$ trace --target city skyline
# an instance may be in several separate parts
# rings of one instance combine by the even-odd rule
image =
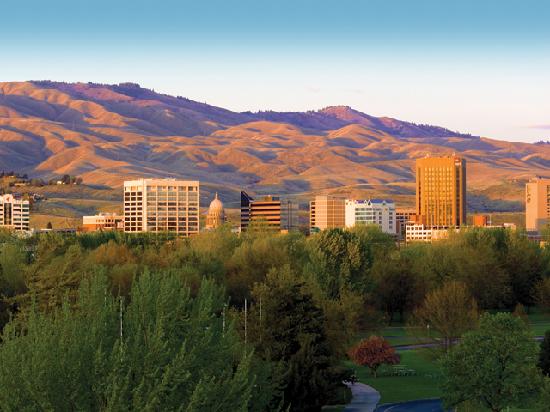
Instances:
[[[9,17],[0,28],[0,41],[6,63],[0,70],[0,79],[4,81],[48,80],[114,83],[132,81],[165,93],[184,96],[236,111],[261,110],[296,111],[313,110],[330,105],[348,105],[375,116],[388,116],[414,122],[435,124],[468,133],[508,140],[532,141],[550,139],[549,103],[546,97],[550,89],[546,74],[550,67],[549,49],[550,29],[547,24],[550,7],[542,1],[519,2],[471,1],[449,4],[432,1],[386,3],[378,1],[317,4],[311,1],[283,2],[258,5],[250,1],[232,2],[211,1],[200,3],[163,1],[159,4],[97,1],[85,4],[57,0],[53,2],[8,3],[3,9]]]

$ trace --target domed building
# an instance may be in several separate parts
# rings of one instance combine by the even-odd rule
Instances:
[[[210,204],[206,218],[206,223],[205,227],[207,230],[211,229],[215,229],[219,227],[224,224],[225,220],[225,215],[223,203],[218,197],[218,195],[216,192],[215,198]]]

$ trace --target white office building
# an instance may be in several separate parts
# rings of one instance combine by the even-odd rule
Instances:
[[[175,232],[184,236],[188,236],[199,232],[199,182],[173,179],[141,179],[124,182],[124,232]]]
[[[372,199],[367,200],[346,200],[345,205],[345,225],[348,229],[357,225],[378,225],[382,231],[389,234],[396,234],[397,225],[396,220],[395,204],[392,200]]]
[[[15,198],[12,194],[6,194],[0,197],[0,227],[2,227],[18,231],[29,231],[30,209],[30,204],[28,200],[23,200]]]

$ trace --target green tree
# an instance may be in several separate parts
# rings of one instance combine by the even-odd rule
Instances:
[[[337,297],[342,288],[362,292],[366,292],[368,288],[368,274],[374,260],[376,246],[378,241],[379,229],[368,227],[361,227],[351,231],[340,229],[330,229],[322,231],[311,238],[309,242],[309,250],[311,262],[310,272],[329,297]],[[383,244],[386,245],[386,237],[382,233]]]
[[[274,269],[270,271],[264,283],[258,284],[254,287],[252,295],[255,303],[250,309],[248,321],[249,338],[259,355],[264,359],[274,364],[278,375],[277,379],[282,389],[280,401],[284,409],[289,408],[293,411],[318,411],[326,402],[331,391],[339,385],[336,362],[325,332],[325,316],[321,308],[316,303],[305,282],[287,266],[280,269]]]
[[[465,334],[460,344],[447,354],[443,362],[444,379],[442,384],[444,404],[448,407],[453,407],[465,401],[472,401],[495,412],[499,412],[508,407],[520,406],[524,402],[537,396],[541,385],[541,376],[537,366],[538,348],[527,326],[519,319],[508,313],[499,313],[494,315],[488,314],[483,315],[480,321],[479,329]]]
[[[437,335],[433,338],[442,338],[444,347],[446,351],[466,332],[472,329],[476,326],[478,318],[478,313],[477,304],[464,283],[455,281],[449,281],[439,288],[427,294],[422,306],[417,309],[414,314],[412,323],[422,330],[432,330]]]
[[[394,319],[395,314],[398,313],[402,322],[405,313],[421,303],[425,290],[424,279],[416,274],[412,268],[412,263],[407,254],[396,252],[386,256],[386,259],[377,259],[374,264],[372,270],[373,281],[375,285],[373,295],[374,300],[379,308],[387,314],[390,324]]]
[[[247,411],[253,408],[263,411],[270,396],[266,364],[261,367],[251,353],[245,351],[232,323],[224,324],[220,315],[224,304],[223,291],[208,281],[203,282],[195,298],[179,277],[169,273],[152,274],[146,272],[133,283],[129,305],[110,295],[106,277],[99,275],[83,281],[75,305],[65,300],[63,307],[48,314],[31,311],[21,330],[15,321],[6,326],[0,348],[0,403],[4,411],[35,410],[107,410],[111,411],[136,410],[183,410],[188,411],[221,410]]]
[[[0,331],[9,319],[10,315],[14,313],[19,309],[16,301],[17,296],[26,291],[26,284],[25,280],[27,257],[23,249],[24,245],[22,243],[11,238],[7,238],[6,242],[0,244]]]
[[[543,341],[541,342],[539,360],[538,364],[543,373],[547,376],[550,376],[550,329],[545,334]]]
[[[533,294],[536,302],[539,306],[547,310],[550,309],[550,276],[541,280],[535,285]]]
[[[521,304],[529,309],[529,307],[534,306],[536,302],[534,292],[535,287],[545,273],[545,260],[543,257],[542,249],[535,243],[531,241],[522,233],[507,231],[507,241],[506,247],[498,250],[498,253],[501,257],[504,269],[509,275],[514,302]]]

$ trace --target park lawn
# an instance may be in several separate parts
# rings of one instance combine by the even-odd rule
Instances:
[[[358,381],[371,386],[380,392],[381,396],[380,404],[431,398],[439,398],[441,394],[439,383],[440,369],[436,362],[430,359],[429,354],[426,350],[418,349],[412,350],[397,351],[401,357],[401,364],[416,371],[416,376],[382,376],[385,369],[379,369],[379,375],[376,379],[371,376],[370,371],[367,367],[360,367],[355,365],[350,362],[347,366],[352,367],[356,372]]]
[[[383,404],[408,401],[422,399],[439,398],[443,395],[439,385],[440,370],[437,361],[432,360],[429,352],[424,349],[419,349],[415,350],[408,350],[398,351],[401,357],[401,364],[417,371],[416,376],[380,376],[381,369],[377,378],[372,377],[368,368],[364,367],[360,367],[348,361],[347,366],[353,368],[356,372],[359,381],[371,386],[380,392],[381,396],[379,405]],[[522,409],[510,408],[509,412],[534,412],[536,409]]]
[[[357,336],[357,341],[368,338],[372,335],[383,336],[391,345],[396,347],[434,342],[425,336],[425,334],[419,333],[415,333],[414,328],[402,323],[395,322],[392,326],[387,326],[375,332],[360,332]],[[431,336],[434,336],[433,330]]]
[[[550,313],[542,311],[538,309],[532,309],[528,316],[529,322],[533,332],[535,336],[544,336],[546,331],[550,330]]]
[[[376,332],[372,333],[359,333],[358,340],[366,338],[373,334],[383,336],[391,345],[395,347],[433,342],[433,339],[429,339],[425,331],[415,333],[415,328],[408,326],[404,323],[396,322],[391,326],[387,326]],[[550,313],[542,311],[534,307],[528,315],[530,326],[535,336],[543,336],[547,330],[550,330]],[[432,338],[437,334],[433,331],[430,332]]]

